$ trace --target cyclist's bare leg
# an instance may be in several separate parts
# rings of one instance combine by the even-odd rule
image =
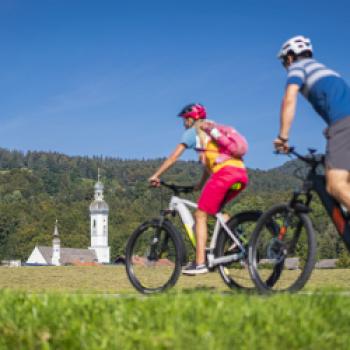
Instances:
[[[196,229],[196,239],[197,243],[196,248],[196,264],[198,265],[205,264],[205,251],[207,239],[207,224],[208,214],[205,212],[199,209],[197,209],[195,213]]]
[[[326,171],[327,191],[342,204],[346,207],[350,213],[350,173],[348,170],[336,169],[332,169],[328,168]]]

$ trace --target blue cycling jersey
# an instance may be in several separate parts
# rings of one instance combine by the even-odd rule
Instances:
[[[292,64],[289,68],[288,71],[287,85],[292,84],[299,85],[300,91],[318,113],[326,122],[329,125],[350,115],[350,88],[337,72],[329,69],[322,64],[313,59],[301,59]]]
[[[195,127],[192,127],[188,129],[183,133],[182,138],[180,143],[184,144],[187,147],[185,148],[192,149],[201,148],[200,145],[200,141],[198,135],[197,137],[197,132]]]

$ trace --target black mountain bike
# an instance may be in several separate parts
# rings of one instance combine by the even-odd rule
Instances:
[[[293,155],[308,165],[309,170],[303,176],[301,167],[295,171],[295,175],[304,181],[301,190],[294,192],[291,199],[288,203],[278,204],[266,211],[258,221],[251,238],[251,244],[249,248],[249,271],[254,282],[259,291],[266,293],[282,291],[299,291],[309,279],[315,264],[316,256],[316,238],[312,223],[309,216],[310,206],[313,196],[312,192],[316,192],[344,242],[350,251],[350,226],[347,220],[347,213],[343,211],[341,206],[326,190],[326,183],[324,174],[320,171],[324,163],[324,155],[317,155],[315,149],[309,149],[309,154],[305,156],[299,155],[292,146],[287,154]],[[280,278],[273,284],[268,283],[265,277],[277,266],[284,271],[280,273]],[[271,233],[266,231],[265,227],[267,222],[273,222],[276,227],[277,234],[271,238]]]

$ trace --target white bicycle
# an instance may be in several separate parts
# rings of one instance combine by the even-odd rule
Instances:
[[[193,249],[197,246],[194,231],[194,220],[190,209],[197,209],[197,204],[187,199],[178,197],[182,193],[188,193],[193,191],[193,186],[179,186],[161,181],[161,185],[173,191],[168,208],[160,211],[160,216],[145,222],[138,227],[129,238],[126,247],[126,270],[129,280],[136,289],[143,293],[150,293],[161,292],[173,286],[178,280],[182,266],[187,263],[186,247],[183,236],[169,218],[174,217],[178,214]],[[206,250],[207,266],[212,271],[217,268],[224,282],[231,288],[250,288],[254,287],[249,275],[247,261],[249,239],[257,221],[262,213],[258,211],[246,211],[234,215],[226,223],[222,212],[216,214],[216,221],[209,246]]]

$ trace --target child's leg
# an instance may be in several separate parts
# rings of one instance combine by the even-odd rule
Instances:
[[[208,216],[207,213],[199,209],[197,209],[195,213],[195,217],[196,225],[195,224],[196,232],[196,242],[197,240],[196,249],[196,264],[199,265],[205,264],[206,257],[205,256],[205,251],[207,239],[207,220]]]
[[[241,191],[233,191],[233,193],[229,193],[232,185],[236,182],[241,182],[244,186],[247,182],[247,178],[245,169],[238,169],[230,167],[225,167],[216,173],[212,174],[205,185],[198,201],[198,208],[195,214],[196,224],[196,236],[197,240],[196,257],[196,264],[205,264],[205,252],[207,237],[208,236],[207,221],[208,215],[215,215],[220,209],[224,203],[230,200]],[[229,219],[228,215],[225,218],[226,222]]]

